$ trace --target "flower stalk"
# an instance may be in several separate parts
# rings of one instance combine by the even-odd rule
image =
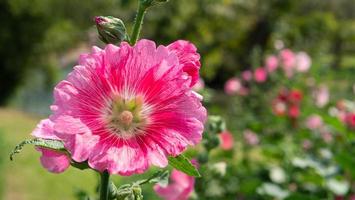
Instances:
[[[137,13],[135,18],[134,25],[130,40],[130,44],[133,45],[136,43],[139,37],[143,23],[144,18],[146,11],[148,7],[141,1],[139,1]]]
[[[100,185],[100,200],[108,200],[109,194],[109,177],[110,175],[106,169],[104,172],[100,173],[100,180],[101,178]]]

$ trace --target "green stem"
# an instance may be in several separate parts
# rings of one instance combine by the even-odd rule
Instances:
[[[109,176],[110,176],[107,170],[103,171],[105,172],[100,173],[101,182],[100,183],[100,200],[108,200],[109,186]]]
[[[135,19],[133,30],[131,35],[130,44],[133,45],[137,42],[141,29],[141,28],[143,24],[143,20],[146,12],[147,6],[142,4],[140,0],[139,3],[137,13]]]

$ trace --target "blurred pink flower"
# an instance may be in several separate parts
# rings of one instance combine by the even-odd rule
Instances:
[[[349,128],[354,129],[355,129],[355,113],[348,112],[350,113],[347,113],[345,117],[345,121]]]
[[[252,73],[250,70],[246,70],[242,72],[242,76],[241,74],[243,80],[246,81],[251,81],[252,79],[253,74]]]
[[[49,172],[56,173],[61,173],[65,171],[70,165],[70,159],[65,153],[40,147],[35,148],[43,154],[40,158],[41,163],[43,167],[47,169]],[[59,140],[59,138],[58,137],[54,135],[54,131],[53,128],[54,124],[48,119],[44,119],[38,124],[36,128],[32,133],[31,135],[38,138],[48,139]]]
[[[233,136],[229,131],[225,131],[219,134],[220,141],[220,145],[222,149],[226,150],[230,150],[232,149],[234,145],[234,141]]]
[[[236,78],[232,78],[230,79],[225,83],[224,90],[227,95],[232,95],[237,94],[237,93],[242,87],[242,85],[240,79]]]
[[[325,85],[323,85],[319,87],[314,93],[315,98],[315,102],[316,106],[321,108],[325,106],[329,101],[329,91],[327,86]]]
[[[322,118],[318,115],[314,114],[307,118],[306,124],[307,128],[312,129],[310,130],[315,130],[321,128],[323,124]]]
[[[349,198],[349,200],[355,200],[355,194],[352,194]]]
[[[288,97],[288,101],[291,103],[295,104],[299,104],[303,97],[303,94],[301,90],[296,89],[292,89],[289,93],[287,99]]]
[[[346,122],[346,118],[347,114],[346,111],[339,110],[337,113],[337,116],[340,121],[344,123],[348,123]]]
[[[312,63],[310,56],[305,52],[300,52],[296,54],[296,70],[300,72],[304,72],[308,71],[311,65],[311,61]]]
[[[278,65],[278,60],[277,56],[273,55],[269,55],[271,56],[267,56],[265,62],[265,66],[267,70],[269,73],[273,72],[277,69]]]
[[[238,92],[237,94],[241,96],[247,96],[248,95],[250,91],[249,88],[242,86],[242,87]]]
[[[286,114],[287,109],[287,105],[286,102],[283,101],[278,99],[275,99],[272,103],[272,107],[274,114],[278,116],[282,116]]]
[[[190,145],[195,145],[201,141],[204,124],[207,115],[206,110],[202,105],[200,96],[191,89],[199,79],[199,56],[194,45],[186,41],[179,40],[167,46],[157,46],[152,40],[139,40],[134,47],[123,41],[120,46],[108,45],[103,50],[95,46],[91,53],[80,55],[79,63],[69,75],[54,88],[54,103],[51,107],[53,113],[49,119],[54,122],[53,128],[55,136],[62,140],[72,159],[77,162],[87,161],[90,167],[99,171],[107,170],[111,174],[130,175],[144,172],[151,166],[166,167],[168,163],[167,157],[179,155]]]
[[[204,89],[205,85],[204,80],[201,78],[199,78],[199,79],[195,85],[194,85],[192,89],[195,91],[200,91]]]
[[[285,73],[287,77],[291,77],[293,76],[295,64],[296,60],[295,55],[293,51],[289,49],[284,49],[282,50],[281,50],[279,55],[281,62],[281,66],[282,66]]]
[[[312,148],[313,145],[311,141],[306,139],[306,141],[305,139],[302,143],[302,146],[304,150],[310,150],[308,149]]]
[[[162,198],[165,200],[187,200],[191,194],[194,188],[194,185],[195,181],[194,177],[189,176],[184,173],[179,171],[175,169],[173,169],[171,173],[170,180],[168,186],[164,187],[161,186],[157,184],[154,187],[155,192]]]
[[[254,78],[256,82],[261,83],[266,81],[267,79],[267,72],[264,68],[260,67],[256,69],[255,68],[254,74]]]
[[[298,105],[291,105],[290,107],[289,105],[288,112],[289,117],[294,118],[298,118],[298,117],[300,114],[300,110]]]
[[[333,140],[333,136],[328,130],[324,130],[322,131],[321,132],[321,136],[324,142],[327,143],[331,143]]]
[[[259,144],[259,138],[257,134],[252,131],[248,129],[246,130],[244,130],[243,135],[245,142],[249,145],[253,146]]]

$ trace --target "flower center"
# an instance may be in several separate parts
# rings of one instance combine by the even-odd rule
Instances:
[[[138,134],[142,133],[142,129],[145,125],[146,119],[142,112],[143,106],[143,100],[141,97],[137,97],[130,99],[125,99],[119,96],[112,97],[112,99],[110,104],[105,112],[105,116],[106,126],[111,132],[120,137],[124,139],[130,138]]]
[[[123,124],[127,126],[131,125],[131,124],[133,120],[133,114],[129,111],[126,110],[124,111],[120,114],[118,118],[119,118],[119,121]]]

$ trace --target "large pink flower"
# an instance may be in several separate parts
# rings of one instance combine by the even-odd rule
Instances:
[[[124,42],[120,46],[108,45],[104,50],[94,47],[92,53],[81,55],[79,63],[69,75],[55,87],[54,95],[55,101],[51,107],[53,114],[50,118],[54,123],[55,134],[64,144],[70,153],[73,160],[79,162],[87,161],[90,167],[100,171],[108,170],[110,174],[130,175],[134,173],[142,173],[152,165],[164,167],[168,164],[167,156],[175,156],[180,154],[190,145],[194,145],[200,142],[207,111],[201,104],[201,96],[192,91],[192,87],[198,79],[199,63],[199,54],[191,43],[184,41],[177,41],[168,46],[156,46],[154,42],[147,40],[140,40],[134,47]]]
[[[55,173],[60,173],[66,170],[70,165],[70,158],[65,153],[47,149],[39,147],[35,148],[42,153],[40,160],[44,168],[45,168],[49,171]],[[57,139],[60,139],[54,135],[53,126],[54,124],[50,120],[47,119],[43,120],[38,124],[36,129],[32,132],[32,135],[38,138],[59,140]]]

